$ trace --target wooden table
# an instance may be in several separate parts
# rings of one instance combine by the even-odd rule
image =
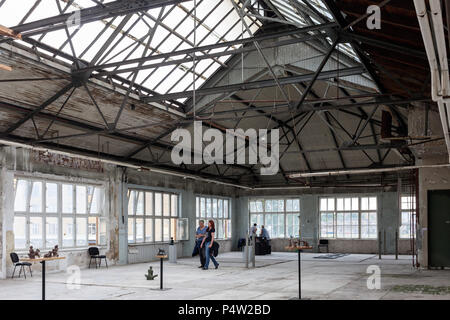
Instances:
[[[160,259],[160,290],[163,290],[163,260],[167,258],[169,256],[167,255],[156,255],[156,257]]]
[[[27,258],[22,258],[19,260],[26,262],[40,262],[42,265],[42,300],[45,300],[45,279],[46,265],[46,261],[61,260],[65,259],[65,257],[50,257],[46,258],[42,257],[43,258],[33,258],[35,259]]]
[[[301,253],[303,250],[312,249],[314,248],[311,246],[288,246],[284,248],[289,251],[297,251],[298,253],[298,284],[299,296],[299,300],[303,299],[301,297]]]

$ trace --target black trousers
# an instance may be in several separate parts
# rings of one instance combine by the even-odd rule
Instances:
[[[205,247],[204,245],[201,249],[199,244],[199,255],[201,266],[204,266],[206,261],[205,251]]]

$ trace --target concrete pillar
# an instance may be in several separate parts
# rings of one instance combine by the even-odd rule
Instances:
[[[117,209],[118,227],[118,264],[124,265],[128,263],[128,248],[127,219],[127,209],[128,205],[127,198],[127,189],[122,179],[126,177],[125,176],[122,171],[122,169],[118,169],[116,173],[115,179],[116,183],[116,189],[117,195],[115,201],[113,201]]]
[[[302,239],[306,241],[316,249],[317,248],[318,240],[320,235],[319,230],[320,223],[319,218],[319,212],[318,208],[319,200],[317,195],[304,195],[300,197],[300,230]]]
[[[239,238],[245,238],[248,231],[249,225],[249,210],[248,205],[249,197],[235,197],[232,202],[233,206],[232,219],[232,250],[237,250],[237,246]]]
[[[4,280],[7,276],[12,265],[11,261],[9,258],[9,254],[14,251],[14,235],[13,231],[14,215],[14,193],[13,182],[14,176],[12,172],[6,170],[6,168],[3,164],[0,173],[0,215],[1,255],[1,263],[0,278]]]
[[[395,234],[398,229],[399,225],[399,206],[397,194],[396,192],[384,192],[378,195],[378,224],[378,231],[381,231],[382,249],[382,254],[395,254]],[[384,243],[384,233],[386,233],[386,243]],[[386,248],[386,252],[384,252],[384,248]]]
[[[193,250],[195,245],[195,240],[194,235],[197,227],[196,222],[196,199],[195,194],[190,190],[193,190],[193,186],[188,185],[186,189],[181,192],[181,209],[180,213],[182,218],[188,218],[189,228],[189,233],[190,237],[189,241],[184,241],[182,252],[182,256],[191,256]]]

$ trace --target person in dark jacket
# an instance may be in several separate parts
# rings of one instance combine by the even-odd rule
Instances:
[[[216,270],[219,266],[219,264],[215,259],[214,255],[211,255],[211,248],[212,248],[215,241],[215,225],[213,220],[209,220],[208,223],[208,228],[206,232],[206,236],[204,238],[200,247],[201,248],[205,247],[205,257],[206,259],[205,264],[203,270],[207,270],[209,266],[210,259],[212,260],[214,264]]]
[[[204,220],[200,220],[199,223],[199,227],[197,228],[196,235],[196,246],[198,246],[198,250],[200,259],[200,264],[199,268],[203,268],[205,264],[205,248],[200,248],[202,241],[206,235],[206,232],[207,228],[204,224]]]

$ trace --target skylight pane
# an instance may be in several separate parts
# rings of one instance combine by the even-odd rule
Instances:
[[[35,1],[28,1],[25,3],[21,4],[16,0],[7,0],[0,9],[0,18],[1,24],[5,26],[12,27],[18,25],[25,15],[31,8]]]
[[[59,15],[59,11],[55,1],[42,1],[35,9],[32,13],[28,18],[26,22],[31,22],[43,19],[57,15]],[[22,8],[21,3],[24,1],[10,0],[6,1],[9,2],[15,2],[16,6],[15,10],[8,12],[10,13],[15,11],[18,12],[24,12]],[[63,4],[60,5],[62,9],[66,6]],[[1,11],[6,10],[2,6]],[[26,13],[22,14],[25,15]],[[3,20],[2,23],[3,25]]]
[[[142,57],[147,44],[149,32],[163,9],[163,18],[154,33],[147,56],[151,54],[155,55],[192,48],[194,40],[194,22],[197,27],[195,34],[195,41],[198,46],[212,45],[220,42],[231,41],[242,37],[243,28],[238,14],[230,1],[216,0],[198,0],[196,10],[192,11],[194,2],[190,1],[168,6],[164,9],[158,8],[134,14],[108,46],[99,52],[109,38],[115,31],[125,16],[96,21],[84,24],[78,29],[74,26],[69,28],[69,34],[75,33],[72,39],[75,55],[89,62],[98,54],[97,64],[112,63]],[[182,64],[164,66],[156,68],[142,69],[137,76],[136,82],[141,83],[148,88],[162,94],[168,92],[180,92],[192,86],[194,74],[191,68],[193,62],[189,61]],[[14,26],[19,23],[35,2],[31,0],[27,1],[6,0],[0,11],[0,18],[3,25]],[[211,59],[199,60],[196,67],[196,87],[198,88],[215,72],[222,66],[213,60],[225,62],[231,57],[228,55]],[[65,54],[72,55],[72,49],[67,39],[66,29],[46,33],[41,42],[56,49],[60,48]],[[55,1],[42,1],[31,15],[26,22],[37,20],[59,15],[59,11]],[[98,3],[92,0],[75,0],[64,12],[72,12],[76,10],[95,7]],[[186,54],[145,62],[143,66],[179,59],[190,59],[189,55]],[[253,17],[245,17],[245,21],[250,26],[252,34],[256,32],[262,24]],[[116,67],[103,69],[107,71],[119,70],[139,66],[135,63]],[[231,48],[221,47],[210,51],[198,52],[199,56],[213,52],[222,52]],[[62,9],[67,7],[68,1],[58,0]],[[118,74],[123,78],[130,78],[132,72]],[[40,39],[41,35],[31,37],[36,40]],[[236,45],[230,49],[237,49],[242,45]],[[244,30],[244,37],[250,36]],[[101,1],[107,3],[115,0]],[[107,26],[108,20],[112,25]]]

